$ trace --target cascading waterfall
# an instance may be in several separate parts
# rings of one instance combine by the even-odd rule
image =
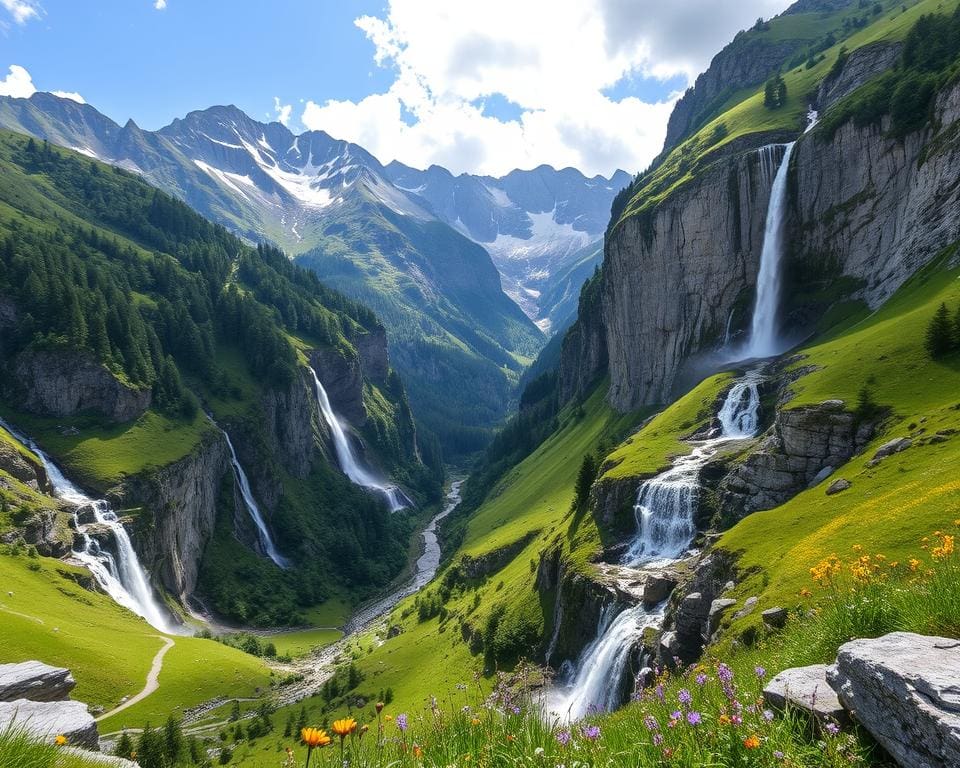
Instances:
[[[790,160],[795,141],[784,145],[769,145],[759,149],[761,173],[768,179],[773,175],[756,289],[756,297],[750,337],[742,358],[764,358],[773,356],[783,351],[782,343],[778,336],[777,315],[780,297],[781,265],[784,248],[784,236],[787,195],[787,179]],[[783,148],[783,156],[777,166],[775,157]]]
[[[699,487],[699,472],[724,442],[753,436],[758,426],[759,395],[758,390],[759,373],[751,370],[730,389],[717,415],[720,426],[720,436],[698,443],[690,454],[677,458],[670,469],[644,482],[639,489],[635,510],[638,533],[623,558],[623,564],[632,567],[662,559],[673,560],[680,556],[688,547],[696,532],[695,513]]]
[[[226,440],[231,456],[231,462],[241,493],[242,498],[250,516],[256,526],[259,542],[262,550],[279,568],[286,569],[290,567],[290,561],[279,552],[273,540],[265,519],[255,499],[247,476],[240,463],[235,449],[227,432],[208,416],[213,424],[220,430]]]
[[[676,460],[672,468],[641,484],[635,507],[638,531],[621,563],[628,567],[661,567],[680,557],[689,547],[696,533],[695,516],[700,471],[725,442],[752,437],[759,427],[759,370],[750,370],[731,387],[717,415],[720,435],[698,442],[691,453]],[[582,653],[571,683],[555,691],[548,702],[549,709],[555,715],[574,720],[596,711],[610,710],[621,704],[621,693],[618,683],[622,678],[631,651],[647,627],[659,626],[663,617],[662,607],[650,610],[639,604],[621,612],[612,621],[607,613],[601,617],[596,638]]]
[[[385,483],[374,476],[359,460],[338,416],[333,410],[327,394],[315,371],[311,368],[314,380],[318,403],[322,414],[331,431],[338,460],[342,471],[355,484],[382,494],[386,500],[392,513],[414,505],[398,486]]]
[[[73,556],[88,568],[101,588],[117,603],[139,615],[158,631],[176,635],[181,631],[174,623],[172,616],[157,600],[150,585],[148,576],[142,567],[126,531],[107,501],[89,497],[67,479],[46,453],[39,448],[34,441],[19,433],[1,420],[0,425],[40,458],[56,496],[74,506],[74,524],[83,546],[73,551]],[[97,541],[88,534],[88,525],[80,522],[80,513],[89,510],[96,524],[109,528],[116,546],[116,556],[102,549]]]

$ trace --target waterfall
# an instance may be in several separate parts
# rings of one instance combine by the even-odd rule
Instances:
[[[392,513],[414,505],[399,487],[380,481],[362,464],[349,439],[338,416],[333,410],[327,394],[315,371],[311,368],[314,380],[318,403],[322,414],[331,432],[339,465],[344,474],[356,485],[372,490],[383,495]]]
[[[750,371],[731,387],[717,415],[721,428],[720,436],[698,443],[690,454],[677,458],[671,468],[641,484],[634,509],[638,532],[623,559],[624,564],[632,567],[660,559],[673,560],[680,556],[689,546],[696,532],[695,515],[699,489],[699,474],[704,465],[714,456],[719,446],[728,441],[752,436],[757,431],[759,415],[758,371]]]
[[[0,425],[40,458],[56,496],[74,506],[73,519],[82,547],[73,551],[73,556],[87,567],[99,585],[114,601],[145,619],[149,624],[161,632],[175,634],[181,631],[175,626],[172,616],[157,600],[150,585],[148,576],[142,567],[127,532],[106,500],[90,498],[68,480],[45,452],[38,447],[35,442],[19,433],[0,419]],[[90,525],[81,523],[81,516],[87,509],[91,513],[95,523],[110,530],[117,549],[116,556],[102,549],[99,544],[88,532]]]
[[[680,557],[689,547],[696,533],[695,517],[700,471],[724,443],[753,436],[759,427],[759,397],[760,369],[747,371],[730,389],[717,414],[721,434],[697,443],[690,454],[677,458],[671,468],[641,484],[635,507],[637,534],[621,562],[626,567],[651,566],[661,567]],[[621,702],[620,684],[630,653],[646,629],[662,624],[663,606],[648,610],[641,604],[620,612],[612,622],[607,614],[602,615],[595,638],[582,653],[572,680],[566,687],[561,686],[548,697],[548,705],[553,715],[575,720],[593,712],[615,709]]]
[[[762,358],[774,356],[782,351],[782,344],[777,333],[777,314],[780,296],[781,270],[787,195],[787,179],[790,160],[795,141],[784,145],[769,145],[759,149],[761,172],[768,180],[776,164],[776,169],[772,182],[756,289],[756,297],[750,337],[744,357]],[[785,150],[778,166],[775,162],[775,156],[782,146]]]
[[[257,529],[258,539],[262,550],[279,568],[286,569],[290,567],[290,561],[279,553],[273,540],[266,522],[253,494],[248,478],[240,463],[233,444],[227,432],[218,425],[208,414],[208,418],[220,431],[226,440],[231,456],[231,461],[244,504]]]
[[[577,665],[575,677],[569,685],[556,691],[548,701],[548,708],[553,715],[573,721],[595,712],[613,710],[622,704],[620,683],[632,650],[646,628],[659,625],[663,617],[662,609],[646,610],[641,604],[622,611],[611,620],[602,614],[596,638],[583,652]]]

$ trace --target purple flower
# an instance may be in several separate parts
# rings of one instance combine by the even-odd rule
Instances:
[[[567,730],[562,730],[557,733],[555,738],[559,745],[564,747],[567,746],[571,739],[571,733]]]
[[[688,723],[692,726],[696,726],[700,724],[702,719],[700,713],[696,711],[692,711],[687,714],[686,718]]]
[[[678,720],[682,718],[682,712],[678,710],[675,711],[671,713],[671,718],[675,720]]]
[[[738,714],[733,714],[731,717],[731,721],[733,724],[738,726],[742,724],[742,717]]]
[[[653,745],[658,746],[662,745],[663,741],[663,737],[660,733],[656,733],[653,737]]]
[[[655,689],[655,693],[657,697],[660,701],[664,701],[665,695],[664,687],[662,684],[658,684]]]
[[[692,697],[690,691],[686,689],[681,689],[678,693],[678,699],[681,704],[685,705],[689,705],[692,701]]]
[[[587,725],[582,728],[582,735],[587,739],[591,741],[596,741],[600,736],[600,727],[596,725]]]
[[[733,671],[724,663],[720,663],[717,668],[717,674],[722,683],[730,683],[733,679]]]
[[[406,714],[401,713],[396,716],[396,724],[399,729],[403,732],[407,731],[408,725],[408,719]]]
[[[836,736],[840,732],[840,728],[834,723],[828,723],[825,727],[826,731],[832,736]]]
[[[768,709],[763,711],[762,715],[765,721],[770,722],[774,719],[774,713]]]
[[[778,750],[777,750],[773,752],[774,759],[775,758],[779,760],[783,760],[785,756],[783,752]]]
[[[766,671],[764,667],[759,665],[755,667],[755,673],[757,677],[761,679],[766,676]]]
[[[511,710],[514,715],[519,715],[521,711],[521,707],[515,705],[513,706],[512,706]]]
[[[648,731],[654,732],[659,730],[659,724],[657,720],[654,716],[648,714],[643,718],[643,722]]]
[[[696,674],[695,680],[697,685],[701,687],[705,685],[708,679],[707,675],[703,673]]]

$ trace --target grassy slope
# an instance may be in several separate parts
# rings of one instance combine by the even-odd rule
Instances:
[[[78,683],[72,697],[108,710],[142,689],[154,656],[163,644],[156,631],[137,617],[116,605],[109,597],[85,590],[72,579],[87,573],[50,558],[15,557],[0,554],[0,580],[4,590],[0,602],[0,663],[37,659],[71,669]],[[175,638],[176,645],[166,654],[159,690],[122,714],[101,724],[104,733],[123,723],[139,723],[148,718],[158,723],[173,708],[186,708],[219,695],[250,695],[255,687],[267,685],[269,678],[260,660],[210,640]],[[29,563],[39,564],[39,570],[30,570]]]
[[[913,278],[880,310],[824,342],[805,348],[802,365],[814,364],[819,368],[793,385],[797,394],[793,406],[837,397],[853,404],[862,386],[869,385],[878,403],[891,408],[892,414],[864,454],[838,470],[834,477],[776,509],[752,514],[724,535],[719,546],[742,554],[739,564],[746,569],[756,569],[756,574],[738,587],[738,595],[759,594],[763,606],[797,604],[800,589],[812,586],[808,568],[832,552],[848,558],[855,543],[869,551],[883,553],[891,560],[903,560],[917,550],[920,538],[960,517],[960,485],[955,470],[960,457],[960,438],[953,436],[946,443],[917,445],[870,468],[864,464],[884,441],[922,431],[920,437],[960,427],[960,355],[937,361],[931,360],[923,348],[924,331],[940,301],[956,307],[960,300],[960,268],[947,270],[935,264]],[[854,487],[840,494],[826,497],[824,488],[838,476],[850,480]]]

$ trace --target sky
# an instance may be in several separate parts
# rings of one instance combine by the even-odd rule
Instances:
[[[0,95],[27,97],[37,89],[87,102],[122,125],[129,117],[145,129],[157,129],[192,110],[233,103],[258,120],[284,122],[294,133],[313,128],[362,145],[382,161],[397,160],[421,169],[437,163],[453,171],[498,175],[544,163],[608,176],[619,168],[635,174],[660,151],[673,103],[736,32],[787,8],[788,0],[388,0],[51,0],[0,0]]]

